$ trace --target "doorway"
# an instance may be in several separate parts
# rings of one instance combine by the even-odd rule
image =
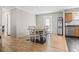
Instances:
[[[2,11],[3,11],[2,14],[2,26],[4,26],[4,35],[8,35],[7,36],[11,34],[10,31],[10,12],[3,8]]]

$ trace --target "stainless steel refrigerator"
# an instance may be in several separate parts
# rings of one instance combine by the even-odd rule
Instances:
[[[58,17],[57,20],[57,34],[59,35],[63,35],[63,17]]]

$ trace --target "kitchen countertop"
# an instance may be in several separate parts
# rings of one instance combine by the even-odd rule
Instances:
[[[65,25],[65,27],[79,27],[79,25],[73,25],[75,24],[71,25]]]
[[[66,23],[65,22],[65,26],[70,27],[79,26],[79,19],[77,20],[73,20],[72,22]]]

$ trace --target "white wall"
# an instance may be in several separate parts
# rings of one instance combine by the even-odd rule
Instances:
[[[50,17],[50,20],[52,15],[51,27],[52,31],[53,34],[57,34],[57,17],[63,17],[63,12],[56,12],[54,13],[45,14],[37,15],[36,18],[36,23],[37,21],[36,25],[37,27],[42,28],[42,27],[44,23],[43,22],[43,20],[47,18],[45,18],[46,16]]]
[[[2,10],[0,6],[0,25],[2,25]]]
[[[8,29],[8,33],[6,34],[11,35],[11,21],[10,17],[11,19],[10,11],[8,11],[7,14],[7,18],[8,22],[7,20],[8,26],[7,25]]]
[[[16,10],[14,9],[12,9],[10,14],[11,16],[11,22],[10,20],[11,24],[10,22],[11,26],[11,36],[16,36]]]
[[[27,30],[28,26],[36,26],[36,20],[35,15],[31,14],[27,12],[25,12],[19,9],[14,9],[12,10],[11,11],[11,24],[12,22],[11,27],[12,27],[11,30],[13,34],[12,35],[16,34],[16,36],[20,37],[28,35],[28,28]]]

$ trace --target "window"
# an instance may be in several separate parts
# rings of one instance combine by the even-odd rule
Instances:
[[[48,19],[46,19],[45,24],[46,26],[50,26],[50,20]]]

